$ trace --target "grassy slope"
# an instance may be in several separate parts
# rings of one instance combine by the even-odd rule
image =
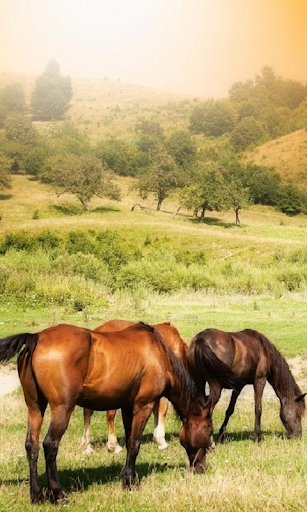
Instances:
[[[275,140],[266,143],[256,148],[247,154],[247,160],[252,161],[259,165],[270,166],[274,167],[285,179],[293,179],[297,182],[307,185],[307,131],[302,129],[281,137]]]

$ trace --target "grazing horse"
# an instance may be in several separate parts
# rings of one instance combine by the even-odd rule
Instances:
[[[223,388],[233,389],[230,402],[222,425],[219,431],[218,440],[223,442],[225,435],[225,431],[230,417],[233,413],[237,399],[241,391],[246,384],[253,384],[254,388],[255,410],[255,421],[253,437],[255,441],[259,442],[263,440],[260,424],[262,409],[262,398],[264,387],[267,381],[271,384],[280,402],[280,417],[290,437],[300,437],[302,433],[302,418],[305,408],[305,396],[296,383],[286,361],[272,343],[262,334],[249,328],[238,332],[226,332],[215,329],[206,329],[194,337],[187,351],[188,368],[203,390],[207,381],[210,389],[209,400],[212,412],[219,399]]]
[[[28,430],[25,445],[29,463],[30,477],[30,495],[32,503],[41,503],[46,499],[38,483],[37,463],[39,451],[39,436],[46,408],[49,403],[51,414],[50,425],[43,443],[45,458],[48,489],[47,498],[56,503],[65,504],[66,500],[58,476],[56,460],[60,441],[68,426],[71,415],[76,405],[96,410],[122,409],[127,451],[126,461],[122,473],[124,488],[130,489],[134,485],[138,485],[135,463],[140,447],[142,433],[157,399],[164,395],[171,401],[182,422],[179,438],[188,456],[191,470],[200,473],[205,471],[206,453],[212,429],[211,414],[203,396],[198,391],[193,380],[184,366],[168,347],[157,330],[145,324],[138,324],[116,333],[103,333],[70,325],[64,324],[51,327],[35,334],[23,333],[0,340],[0,362],[7,361],[18,353],[18,371],[28,410]]]
[[[166,449],[168,445],[165,439],[165,421],[168,408],[168,401],[165,397],[161,397],[155,404],[153,411],[154,419],[154,425],[153,440],[157,443],[160,450]],[[154,325],[163,337],[168,346],[172,349],[176,356],[186,365],[186,350],[187,346],[180,336],[179,331],[168,323],[163,323]],[[116,434],[115,423],[116,409],[106,411],[108,436],[107,443],[107,449],[111,452],[118,453],[123,449],[118,443]],[[91,453],[92,449],[90,442],[90,423],[93,410],[84,408],[84,428],[82,438],[82,445],[85,453]],[[135,324],[134,322],[117,319],[115,320],[110,320],[99,326],[95,330],[101,332],[117,332]]]

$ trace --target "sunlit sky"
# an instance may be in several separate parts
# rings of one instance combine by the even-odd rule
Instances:
[[[271,66],[277,74],[283,77],[307,82],[307,0],[43,0],[0,0],[0,71],[37,75],[42,73],[50,59],[54,59],[59,63],[62,74],[73,77],[105,78],[177,92],[210,97],[226,97],[230,86],[235,82],[254,78],[265,65]]]

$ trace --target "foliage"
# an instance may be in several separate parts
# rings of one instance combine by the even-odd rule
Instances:
[[[232,131],[235,125],[236,117],[236,111],[230,102],[226,100],[209,100],[194,107],[191,114],[190,123],[190,128],[193,133],[202,133],[208,136],[217,137]]]
[[[96,146],[95,152],[97,156],[101,161],[104,168],[108,169],[119,175],[126,176],[135,176],[142,164],[141,156],[135,145],[129,142],[115,138],[109,138],[98,143]]]
[[[0,153],[0,191],[8,190],[11,186],[11,180],[10,173],[11,163],[9,159],[7,157]]]
[[[245,117],[237,123],[231,134],[230,139],[235,151],[243,151],[257,144],[264,142],[268,137],[267,131],[264,123],[258,120],[253,117]]]
[[[16,114],[8,117],[5,122],[4,127],[5,136],[8,141],[15,141],[21,144],[29,146],[35,146],[38,142],[39,138],[39,134],[37,130],[33,127],[32,122],[26,117],[20,114]]]
[[[166,140],[165,145],[167,151],[174,159],[177,165],[182,168],[187,169],[191,166],[196,159],[197,151],[196,144],[191,135],[190,132],[182,130],[175,130],[170,133]]]
[[[12,83],[3,87],[0,91],[0,127],[2,127],[5,120],[8,116],[19,114],[24,114],[26,110],[26,103],[25,92],[22,85],[19,83]]]
[[[285,182],[287,183],[282,183],[278,191],[276,200],[277,206],[280,210],[282,212],[288,215],[296,215],[302,212],[307,213],[306,191],[294,183],[292,182]]]
[[[31,100],[31,109],[33,117],[44,120],[61,119],[68,109],[72,96],[72,87],[70,77],[61,75],[59,65],[54,61],[50,61],[47,66],[43,74],[36,79],[35,86],[32,93]]]
[[[86,153],[79,156],[72,154],[66,155],[58,155],[51,157],[45,162],[43,170],[40,174],[40,178],[44,181],[51,184],[55,190],[57,195],[70,193],[76,196],[83,206],[84,210],[88,209],[91,198],[95,195],[99,197],[109,197],[113,199],[119,200],[120,196],[120,192],[117,186],[113,184],[110,177],[103,168],[98,158]]]
[[[149,169],[140,176],[139,181],[139,190],[142,198],[147,198],[149,192],[152,192],[155,196],[157,200],[157,211],[161,209],[162,202],[167,198],[170,192],[180,186],[181,180],[181,175],[180,170],[176,164],[175,160],[169,155],[162,152],[157,155],[154,158]]]

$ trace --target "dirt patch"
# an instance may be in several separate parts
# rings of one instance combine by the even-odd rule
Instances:
[[[0,396],[3,396],[17,390],[20,385],[20,383],[17,370],[13,365],[6,365],[4,366],[0,366]]]

